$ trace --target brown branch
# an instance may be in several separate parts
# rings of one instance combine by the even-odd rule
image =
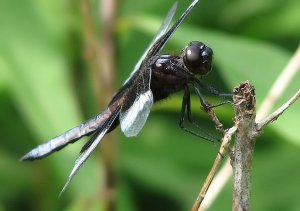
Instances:
[[[255,118],[256,114],[255,105],[255,92],[253,87],[247,80],[234,90],[235,118],[235,124],[237,128],[236,137],[236,142],[233,159],[232,161],[233,165],[234,184],[233,191],[233,211],[246,211],[250,210],[250,202],[251,180],[251,172],[253,155],[255,143],[255,137],[258,135],[256,129]]]
[[[259,124],[255,124],[255,96],[254,89],[247,80],[234,90],[235,118],[235,122],[236,126],[225,132],[225,136],[222,140],[222,144],[220,150],[200,192],[192,208],[192,211],[200,210],[204,210],[208,207],[206,205],[202,206],[201,204],[214,177],[216,172],[220,165],[221,161],[227,150],[233,133],[237,130],[236,137],[236,144],[232,159],[234,171],[234,183],[233,210],[249,210],[250,208],[251,175],[252,161],[256,137],[260,134],[262,128],[267,124],[278,118],[278,117],[300,97],[300,89],[295,95],[276,111]]]
[[[234,133],[235,129],[231,128],[230,130],[225,130],[222,123],[220,122],[212,108],[205,108],[205,111],[208,115],[215,125],[215,128],[223,134],[222,143],[219,152],[211,169],[202,188],[191,209],[193,211],[194,211],[198,210],[204,198],[213,178],[217,170],[220,165],[220,163],[229,145],[229,143],[231,139],[232,134]],[[195,90],[198,92],[198,89]]]
[[[223,126],[223,125],[217,117],[215,113],[212,109],[207,109],[206,112],[215,125],[215,128],[224,135],[226,131]]]
[[[275,120],[300,97],[300,90],[286,103],[284,104],[276,111],[263,120],[261,123],[257,124],[255,122],[256,111],[255,110],[255,93],[253,88],[248,81],[244,83],[234,90],[235,117],[235,123],[237,127],[236,139],[236,143],[234,152],[233,167],[234,180],[233,197],[233,211],[246,211],[250,210],[250,203],[251,181],[251,174],[253,154],[255,145],[255,139],[260,133],[263,127]]]
[[[272,108],[277,101],[278,101],[293,78],[294,75],[299,71],[300,65],[300,45],[297,50],[275,82],[269,92],[268,96],[266,97],[257,113],[256,120],[258,122],[262,120]],[[223,188],[231,176],[232,172],[229,159],[227,159],[223,166],[218,173],[213,181],[212,180],[211,186],[207,193],[206,197],[201,205],[202,210],[208,209]]]
[[[235,133],[236,129],[236,127],[235,126],[226,131],[221,143],[220,149],[218,154],[210,171],[203,185],[199,194],[195,201],[191,210],[192,211],[198,211],[210,185],[219,167],[224,156],[227,151],[230,144],[231,138],[234,133]]]

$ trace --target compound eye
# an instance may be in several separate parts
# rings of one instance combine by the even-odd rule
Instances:
[[[192,69],[199,67],[202,63],[202,59],[201,50],[198,46],[194,45],[193,45],[186,47],[185,59],[185,63]]]
[[[185,65],[188,69],[191,72],[195,74],[205,75],[206,74],[211,70],[212,57],[213,53],[211,49],[202,43],[197,41],[192,41],[186,48],[184,53],[183,60]]]

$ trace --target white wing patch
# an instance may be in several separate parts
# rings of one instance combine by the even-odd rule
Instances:
[[[149,89],[148,91],[144,93],[139,95],[135,100],[131,107],[125,112],[121,112],[120,115],[120,121],[121,129],[127,138],[128,137],[136,136],[140,131],[143,127],[147,119],[153,104],[153,95],[151,90]]]

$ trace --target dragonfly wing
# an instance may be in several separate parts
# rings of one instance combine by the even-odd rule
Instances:
[[[185,11],[177,21],[176,21],[172,27],[159,37],[157,37],[157,38],[153,44],[152,48],[150,49],[148,53],[145,57],[151,57],[160,53],[160,52],[163,48],[165,44],[169,39],[170,37],[179,26],[186,18],[197,4],[200,1],[198,0],[194,0]]]
[[[166,33],[173,18],[176,12],[178,6],[178,2],[175,2],[167,14],[159,30],[158,31],[157,35],[156,35],[151,44],[152,44],[162,36]]]
[[[121,129],[125,135],[125,136],[129,137],[136,136],[140,131],[143,127],[146,121],[151,110],[151,108],[153,104],[153,97],[152,92],[153,91],[149,90],[148,91],[138,96],[135,100],[131,107],[120,114],[120,121]]]
[[[174,24],[170,29],[169,26],[173,18],[177,8],[177,2],[174,4],[168,13],[161,26],[157,34],[136,65],[130,76],[125,82],[124,84],[131,83],[133,79],[134,81],[134,76],[138,74],[142,74],[142,71],[146,68],[142,66],[146,66],[149,65],[150,61],[153,57],[157,56],[163,48],[165,44],[169,39],[170,37],[174,32],[190,13],[199,1],[200,0],[194,0],[185,11],[181,16]]]
[[[140,69],[143,62],[148,54],[154,43],[166,33],[172,20],[177,9],[178,3],[179,2],[175,2],[171,9],[170,9],[163,22],[161,26],[156,35],[148,47],[143,54],[140,59],[135,66],[135,67],[130,76],[125,82],[126,84],[130,78]]]
[[[101,141],[106,133],[107,133],[114,121],[119,114],[120,112],[120,107],[118,107],[114,113],[110,116],[102,127],[97,130],[97,131],[89,141],[85,144],[81,150],[80,154],[77,159],[76,158],[75,164],[69,176],[67,181],[64,186],[60,194],[61,195],[65,190],[66,189],[73,178],[77,173],[81,167],[89,157]]]
[[[127,94],[127,99],[122,106],[119,118],[122,132],[128,137],[136,136],[140,131],[143,127],[147,119],[153,104],[153,95],[150,89],[151,73],[151,69],[147,68],[142,74],[138,75]]]

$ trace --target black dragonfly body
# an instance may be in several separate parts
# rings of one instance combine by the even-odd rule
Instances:
[[[187,47],[183,49],[181,55],[160,55],[161,50],[172,34],[189,14],[198,2],[198,0],[194,0],[172,27],[169,26],[177,8],[177,3],[175,3],[167,15],[157,35],[143,55],[135,67],[134,71],[115,95],[105,110],[89,120],[37,147],[22,157],[21,160],[32,160],[39,159],[61,149],[67,145],[74,142],[84,136],[93,134],[90,140],[83,146],[66,183],[62,191],[66,188],[71,180],[82,165],[92,153],[103,138],[105,134],[113,130],[120,124],[122,132],[128,137],[136,136],[144,126],[150,112],[153,103],[166,98],[171,94],[180,90],[185,90],[180,121],[180,126],[185,129],[183,123],[185,112],[187,111],[190,122],[191,120],[189,92],[190,86],[194,88],[200,99],[202,106],[208,108],[208,104],[200,93],[199,88],[203,88],[216,95],[222,95],[212,88],[201,83],[198,78],[208,73],[211,69],[213,53],[211,49],[202,43],[197,41],[191,42]],[[188,132],[195,133],[186,129]]]

